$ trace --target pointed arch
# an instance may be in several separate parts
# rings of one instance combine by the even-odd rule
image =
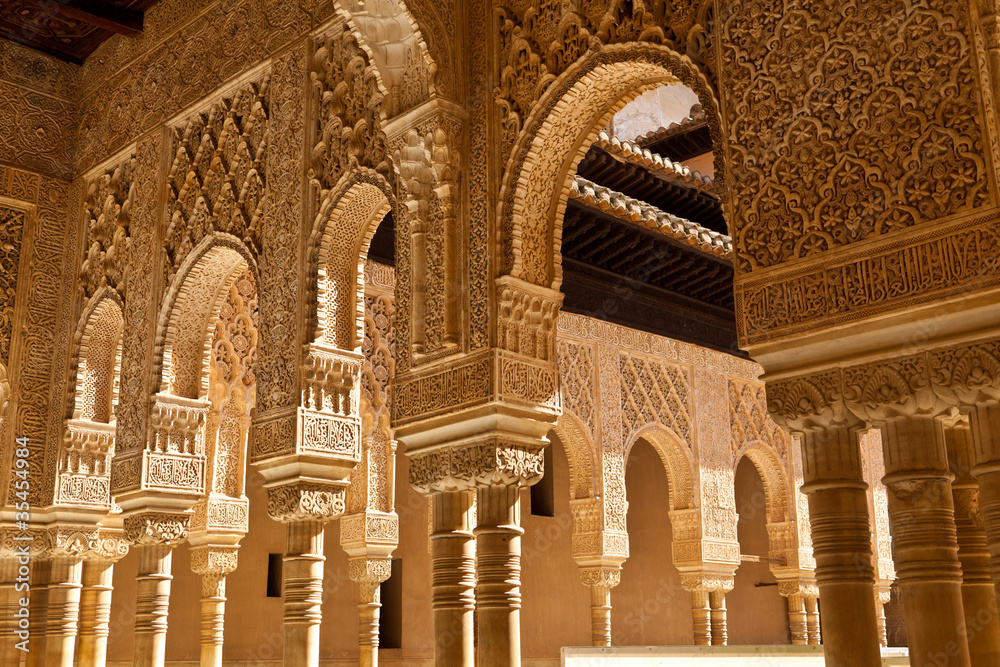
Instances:
[[[173,280],[164,299],[156,331],[155,367],[157,371],[157,391],[192,399],[206,399],[209,391],[210,361],[212,350],[212,332],[229,289],[241,274],[249,269],[256,284],[260,284],[256,261],[249,249],[239,240],[229,235],[216,232],[206,237],[185,259]]]
[[[645,91],[665,85],[682,83],[695,92],[706,114],[714,143],[721,145],[722,135],[718,105],[709,82],[690,60],[666,47],[647,43],[628,43],[589,51],[553,82],[526,120],[506,166],[499,200],[504,271],[533,284],[558,289],[562,281],[561,260],[561,225],[576,168],[600,131],[619,110]],[[715,155],[716,191],[724,196],[725,168],[720,150]]]
[[[341,349],[359,351],[364,337],[364,269],[370,242],[382,220],[392,210],[394,203],[391,187],[384,177],[370,169],[358,169],[345,175],[322,203],[310,236],[309,269],[311,332],[310,336],[316,343],[324,343]]]
[[[635,431],[628,440],[624,455],[624,461],[628,460],[629,453],[637,440],[641,438],[650,444],[657,452],[663,464],[667,474],[670,488],[669,507],[671,511],[694,508],[694,495],[692,462],[683,439],[671,430],[659,424],[652,424]]]

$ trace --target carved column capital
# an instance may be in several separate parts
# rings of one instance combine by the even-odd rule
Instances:
[[[793,578],[783,580],[779,579],[778,586],[778,593],[784,597],[789,597],[799,595],[806,597],[819,597],[819,592],[818,585],[814,579],[808,578]]]
[[[529,485],[538,481],[543,476],[543,450],[548,441],[497,437],[487,437],[457,446],[410,454],[409,474],[411,486],[424,493],[443,491],[469,490],[480,486]]]
[[[700,573],[689,573],[681,574],[681,584],[683,589],[690,592],[728,592],[732,590],[735,582],[733,574],[710,573],[702,572]]]
[[[229,546],[206,545],[191,548],[191,568],[194,573],[205,575],[214,574],[225,575],[234,571],[238,564],[238,546]]]
[[[85,555],[86,560],[95,560],[111,562],[117,562],[129,552],[129,543],[125,538],[122,530],[100,528],[90,543],[89,548]]]
[[[391,574],[391,558],[387,557],[362,557],[349,559],[348,575],[351,580],[360,584],[373,584],[377,586],[388,579]]]
[[[619,585],[621,573],[621,566],[580,567],[580,573],[581,581],[586,586],[593,588],[613,588]]]
[[[274,520],[285,523],[303,521],[314,521],[325,522],[341,516],[345,509],[345,499],[346,483],[336,483],[322,484],[302,482],[268,488],[268,514]]]
[[[848,409],[843,397],[842,375],[840,369],[831,369],[799,376],[768,380],[765,385],[768,411],[775,422],[791,432],[804,432],[834,425],[855,425],[858,420]]]
[[[173,514],[153,512],[142,512],[125,516],[123,520],[124,536],[129,543],[140,546],[151,545],[175,546],[187,540],[190,514]]]

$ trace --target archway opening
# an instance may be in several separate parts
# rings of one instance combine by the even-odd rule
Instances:
[[[768,515],[767,493],[758,470],[749,457],[743,456],[737,465],[735,477],[735,496],[738,518],[737,535],[740,546],[741,563],[735,574],[735,586],[726,596],[728,610],[729,640],[730,645],[787,644],[791,641],[787,602],[778,592],[778,583],[771,570],[769,540],[767,531]]]
[[[673,563],[672,529],[669,517],[670,484],[660,455],[650,443],[640,437],[631,449],[626,463],[625,482],[628,505],[627,522],[630,555],[623,567],[620,585],[613,590],[612,644],[624,646],[667,645],[689,645],[693,643],[693,625],[689,593],[682,588],[680,575]]]
[[[733,270],[721,197],[715,185],[715,153],[707,116],[694,89],[674,80],[641,93],[613,115],[590,143],[571,178],[561,222],[562,309],[659,335],[729,352],[737,350],[732,282]]]

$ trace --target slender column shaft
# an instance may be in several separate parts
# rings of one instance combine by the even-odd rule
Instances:
[[[477,541],[477,570],[478,578],[476,592],[479,628],[478,667],[520,667],[520,638],[519,615],[521,602],[520,591],[520,542],[523,531],[519,524],[520,516],[519,486],[485,486],[478,489],[478,524],[474,530]]]
[[[296,521],[287,524],[287,546],[284,561],[284,596],[285,600],[284,623],[285,632],[284,665],[291,667],[318,667],[321,614],[323,569],[325,558],[323,554],[323,542],[324,530],[323,523],[316,521]]]
[[[998,622],[996,593],[990,569],[990,554],[980,506],[979,489],[972,474],[974,452],[971,429],[964,427],[945,428],[945,439],[950,467],[956,476],[952,486],[958,553],[962,571],[962,597],[967,626],[967,635],[971,662],[974,667],[1000,664],[1000,622]]]
[[[359,606],[359,667],[377,667],[378,663],[380,600],[380,585],[376,583],[366,583],[361,583],[361,600]]]
[[[823,607],[822,625],[827,667],[880,667],[881,659],[876,626],[874,598],[874,578],[866,485],[863,481],[856,430],[848,426],[833,426],[808,430],[803,436],[805,483],[802,491],[807,492],[816,568],[816,579]]]
[[[694,639],[695,646],[709,646],[712,642],[711,608],[709,600],[709,593],[705,590],[691,590]]]
[[[709,593],[709,601],[711,609],[711,641],[713,645],[726,646],[728,641],[727,622],[727,614],[725,598],[726,591],[716,590]]]
[[[962,570],[962,597],[967,626],[967,632],[971,663],[974,667],[1000,664],[1000,624],[998,620],[996,591],[990,571],[990,559],[985,530],[976,509],[978,505],[978,488],[952,488],[956,513],[955,518],[960,561]]]
[[[18,620],[15,616],[21,594],[16,591],[16,579],[18,571],[18,563],[15,557],[2,557],[0,561],[0,664],[15,667],[19,665],[23,652],[16,648],[16,644],[19,640],[16,634]]]
[[[801,594],[794,594],[787,597],[789,624],[792,645],[807,645],[809,638],[808,630],[807,615],[804,596]]]
[[[200,662],[201,667],[222,667],[226,594],[226,575],[219,573],[207,573],[202,575],[201,622],[201,639]]]
[[[818,598],[808,595],[805,599],[805,603],[807,618],[808,640],[808,645],[818,645],[822,644],[820,615],[818,605]]]
[[[434,493],[431,498],[433,528],[431,536],[432,560],[432,603],[434,619],[435,649],[435,666],[440,667],[472,667],[475,661],[474,642],[474,627],[476,567],[476,546],[472,531],[471,514],[474,497],[471,491]]]
[[[133,659],[134,667],[163,667],[165,659],[165,649],[171,579],[172,547],[164,544],[140,544],[135,547],[139,557],[139,568],[137,578],[135,629]]]
[[[604,586],[591,586],[592,646],[603,647],[611,647],[611,588]]]
[[[884,605],[878,594],[876,594],[875,602],[876,612],[876,620],[880,646],[888,646]]]
[[[48,583],[50,578],[51,562],[48,558],[32,559],[31,565],[29,605],[30,615],[30,650],[27,655],[25,664],[29,667],[41,667],[45,666],[47,636]]]
[[[53,667],[73,667],[79,622],[82,566],[82,559],[77,556],[62,555],[51,558],[48,594],[46,652],[46,665]]]
[[[969,418],[973,440],[972,454],[973,474],[978,484],[979,494],[979,508],[985,531],[990,560],[990,571],[997,593],[1000,597],[1000,403],[993,403],[977,406],[969,412]]]
[[[82,585],[80,601],[80,622],[78,667],[104,667],[106,661],[112,596],[113,561],[107,560],[85,560],[82,569]]]
[[[893,529],[893,548],[908,634],[911,667],[943,666],[969,667],[970,661],[962,594],[962,573],[959,559],[951,485],[952,476],[948,471],[943,426],[928,415],[891,418],[883,427],[889,508]]]

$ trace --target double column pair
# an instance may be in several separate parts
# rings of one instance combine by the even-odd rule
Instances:
[[[431,534],[433,579],[433,607],[435,639],[435,664],[441,666],[461,666],[506,667],[520,665],[520,540],[524,530],[520,526],[520,484],[494,485],[454,491],[438,491],[431,494],[433,530]],[[478,657],[474,633],[478,624]]]
[[[910,391],[906,385],[892,384],[893,374],[867,368],[831,372],[789,381],[773,381],[767,386],[771,413],[800,436],[804,454],[805,491],[809,498],[817,581],[823,608],[823,636],[828,665],[881,665],[867,497],[858,434],[869,425],[881,428],[895,564],[909,640],[910,662],[913,667],[995,665],[996,629],[981,632],[976,642],[967,629],[966,610],[982,592],[982,585],[964,586],[947,441],[944,417],[950,414],[931,391]],[[963,552],[982,551],[963,531]],[[969,585],[978,578],[970,570]]]

